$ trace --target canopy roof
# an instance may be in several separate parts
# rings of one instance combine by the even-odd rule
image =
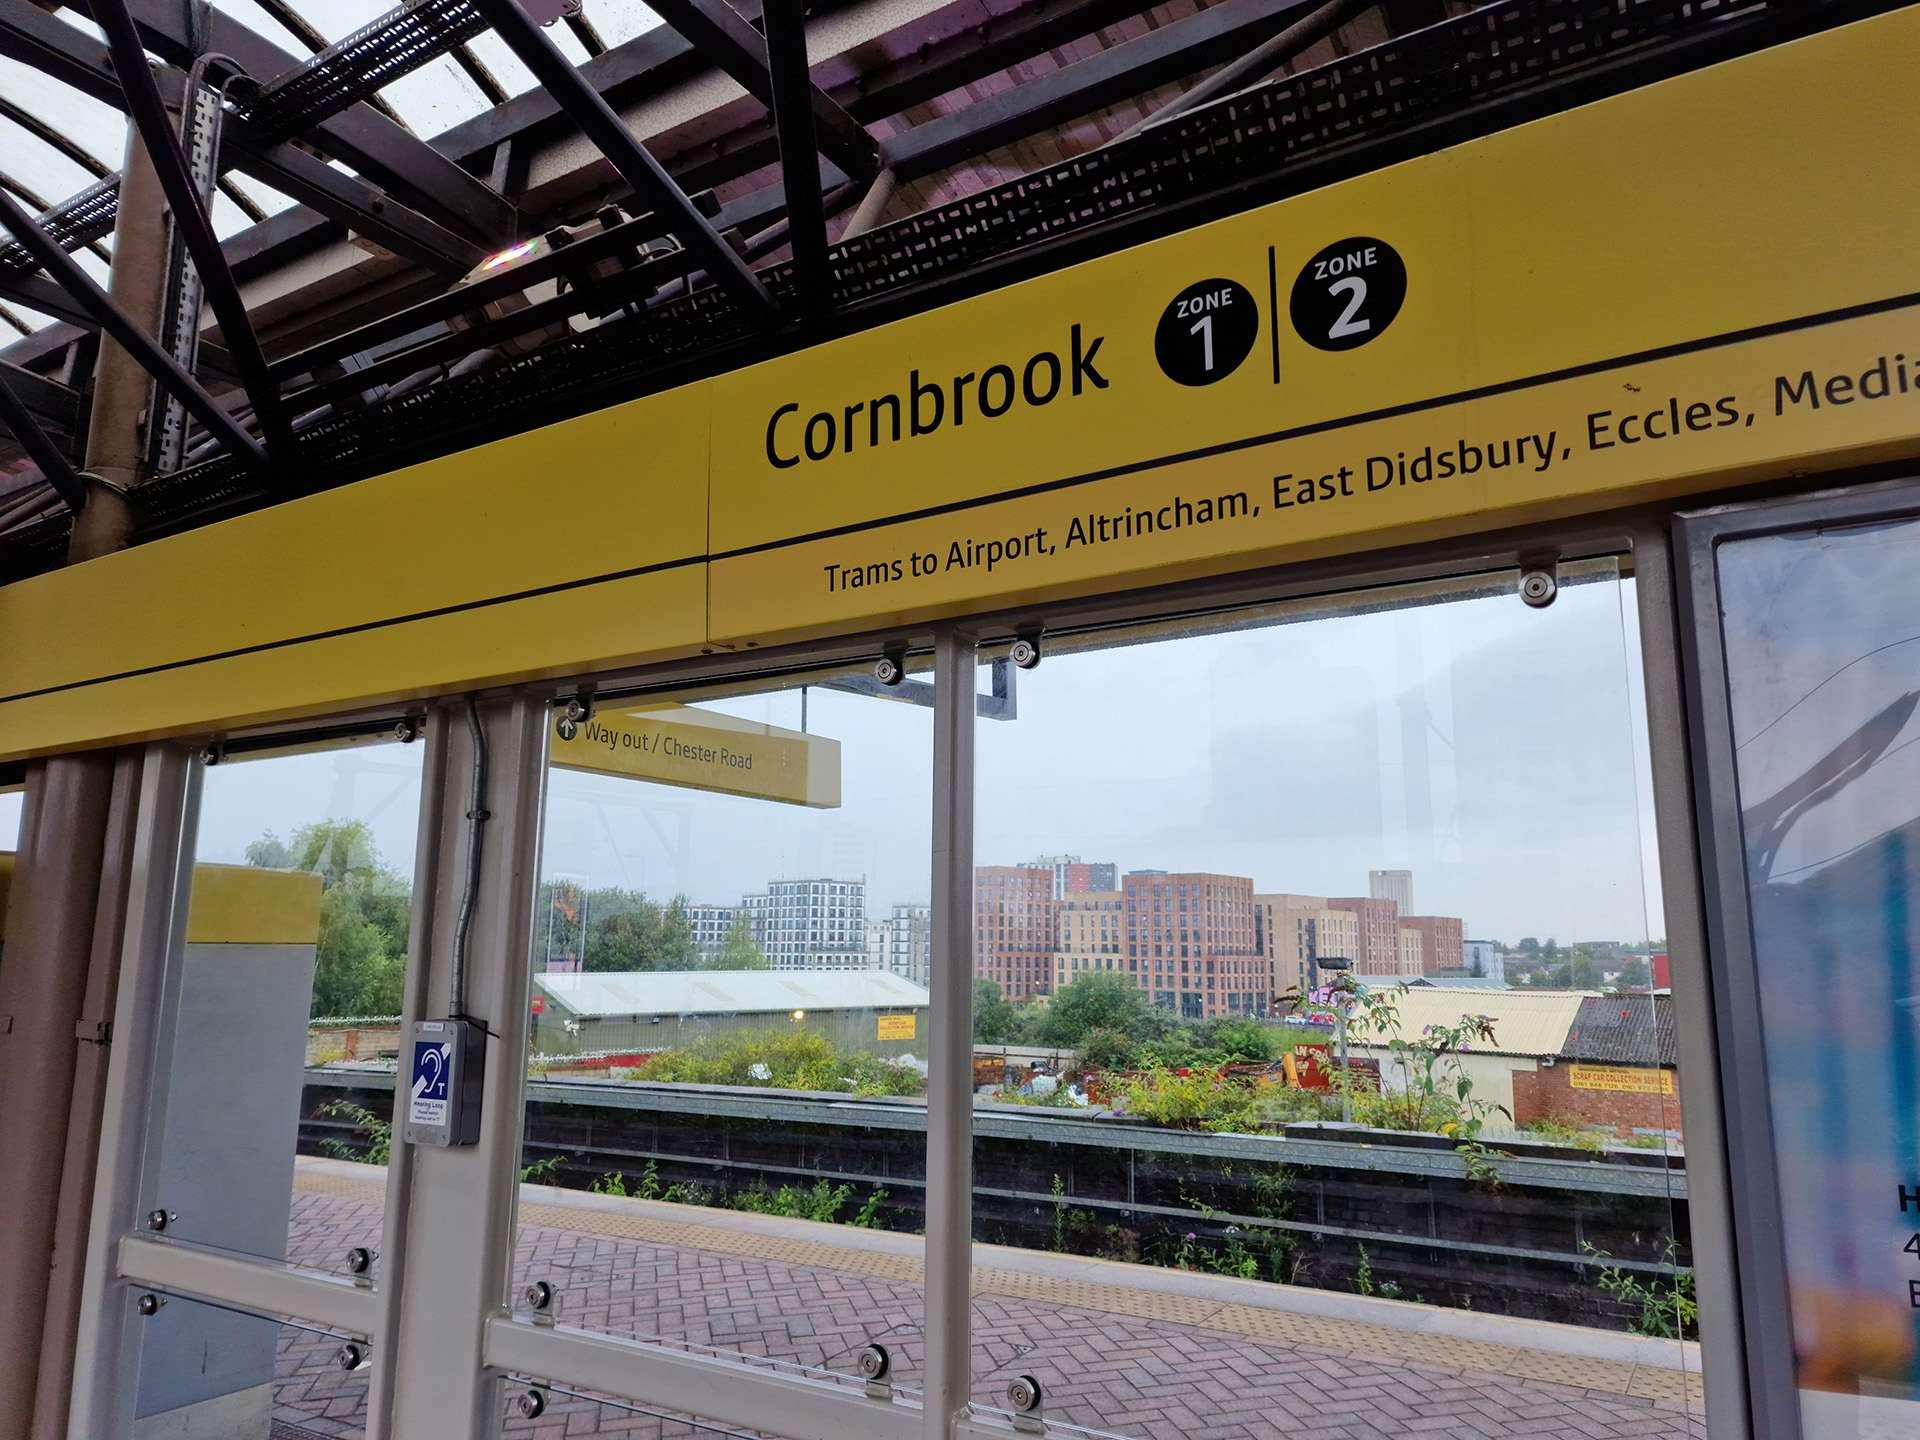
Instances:
[[[79,485],[96,334],[114,318],[97,293],[111,257],[131,110],[191,216],[204,211],[203,298],[143,362],[162,379],[177,444],[159,446],[131,494],[135,543],[606,405],[940,303],[1864,13],[1894,0],[1723,0],[1691,5],[1566,0],[811,0],[655,0],[416,0],[393,9],[376,0],[0,0],[0,219],[17,243],[0,244],[0,325],[20,337],[0,353],[0,505],[0,582],[62,563]]]
[[[569,1014],[595,1018],[767,1013],[802,1011],[919,1009],[931,1003],[927,988],[885,970],[783,972],[761,971],[670,971],[586,973],[544,972],[533,975],[535,985]]]

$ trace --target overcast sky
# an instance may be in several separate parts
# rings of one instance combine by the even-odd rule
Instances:
[[[1130,869],[1205,870],[1253,878],[1257,891],[1365,895],[1370,868],[1411,868],[1416,911],[1463,917],[1469,938],[1639,941],[1660,934],[1644,753],[1630,581],[1569,586],[1548,610],[1531,610],[1510,594],[1049,655],[1038,670],[1018,674],[1018,720],[979,722],[977,861],[1007,865],[1061,852]],[[551,774],[543,871],[587,883],[731,904],[775,878],[865,878],[869,914],[928,897],[932,716],[928,708],[810,687],[806,728],[842,742],[843,805],[827,811],[561,770]],[[248,843],[331,814],[367,820],[387,861],[412,865],[422,748],[391,745],[222,765],[206,773],[200,856],[238,863]],[[733,714],[799,730],[800,693],[791,690],[715,703]],[[0,844],[10,844],[19,797],[0,796]]]

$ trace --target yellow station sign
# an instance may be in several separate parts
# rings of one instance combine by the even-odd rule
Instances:
[[[703,708],[668,704],[632,711],[599,713],[580,725],[571,739],[554,738],[549,762],[556,767],[626,777],[818,808],[837,808],[841,803],[841,752],[839,740],[749,721]]]
[[[1907,7],[1711,66],[924,313],[456,455],[265,509],[0,589],[0,757],[332,712],[345,708],[1130,588],[1722,489],[1732,484],[1920,455],[1920,166],[1919,7]],[[801,802],[798,776],[743,790],[717,766],[690,768],[715,788]],[[639,749],[610,765],[666,763]]]

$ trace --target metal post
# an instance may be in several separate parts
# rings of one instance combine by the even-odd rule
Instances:
[[[64,1435],[88,1439],[125,1434],[131,1425],[140,1354],[138,1324],[129,1287],[118,1278],[117,1249],[120,1238],[134,1230],[145,1197],[143,1172],[163,1130],[165,1095],[154,1088],[168,1066],[173,986],[184,941],[202,767],[194,751],[181,745],[154,744],[141,757],[131,862],[124,887],[120,968],[113,999],[113,1043],[109,1051],[86,1248],[70,1394],[71,1411]]]
[[[1671,541],[1666,527],[1655,523],[1634,533],[1635,588],[1641,637],[1652,783],[1681,1086],[1682,1125],[1686,1138],[1689,1219],[1696,1278],[1707,1436],[1712,1440],[1746,1440],[1749,1432],[1745,1351],[1736,1266],[1726,1144],[1702,894]]]
[[[434,832],[417,865],[415,928],[421,961],[411,968],[402,1034],[414,1019],[445,1013],[455,954],[455,932],[468,884],[468,810],[486,810],[484,847],[467,936],[466,1008],[494,1037],[487,1050],[480,1142],[469,1147],[412,1147],[389,1180],[389,1197],[403,1203],[388,1219],[388,1330],[378,1341],[374,1370],[388,1372],[370,1436],[488,1437],[496,1433],[502,1400],[498,1380],[486,1370],[483,1346],[486,1322],[501,1309],[510,1283],[522,1132],[532,920],[545,772],[547,709],[538,701],[514,696],[481,701],[478,716],[490,753],[490,785],[478,803],[469,795],[474,757],[463,697],[442,705],[434,717],[425,788],[436,804],[423,810],[423,838]]]
[[[831,280],[809,74],[803,0],[769,0],[762,12],[772,103],[786,203],[796,296],[801,316],[816,317],[831,307]]]
[[[0,990],[0,1090],[7,1102],[0,1110],[0,1265],[0,1414],[15,1420],[31,1414],[37,1383],[77,1047],[113,775],[111,752],[53,758],[31,772],[6,962]]]
[[[62,1440],[66,1435],[92,1203],[112,1033],[111,1026],[124,942],[128,882],[134,865],[135,826],[142,769],[137,751],[122,751],[115,761],[89,958],[80,1015],[64,1156],[59,1183],[60,1205],[55,1227],[31,1432],[32,1440]]]
[[[1351,1086],[1351,1076],[1348,1064],[1347,1017],[1345,1006],[1336,1006],[1338,1062],[1340,1068],[1343,1123],[1352,1123]]]
[[[68,563],[76,563],[125,548],[133,533],[133,514],[125,494],[144,478],[146,416],[155,398],[154,382],[141,364],[107,333],[100,333],[83,479],[87,492],[84,508],[77,514],[69,544]],[[130,123],[114,235],[114,258],[109,280],[109,295],[140,329],[149,334],[158,332],[163,309],[170,248],[166,204],[156,171],[135,128]]]
[[[973,817],[977,663],[972,635],[943,625],[936,637],[930,964],[931,1014],[929,1045],[925,1270],[925,1440],[947,1440],[954,1422],[967,1406],[970,1379],[971,1217],[973,1120],[972,1047]]]

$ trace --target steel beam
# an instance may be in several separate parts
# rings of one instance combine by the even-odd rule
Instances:
[[[927,1079],[926,1222],[923,1325],[925,1330],[923,1440],[949,1440],[951,1429],[967,1412],[971,1371],[971,1259],[974,1113],[972,1019],[977,652],[971,632],[944,624],[936,634],[933,778],[932,786],[929,1067]]]
[[[1227,0],[1041,77],[911,129],[882,143],[884,162],[903,180],[915,179],[1003,145],[1238,56],[1316,7],[1313,0]]]
[[[770,64],[771,33],[765,38],[726,0],[661,0],[651,7],[703,55],[770,109],[777,109],[780,83]],[[869,181],[879,170],[879,145],[841,105],[805,79],[797,104],[810,110],[820,150],[849,176]],[[775,9],[784,9],[792,0],[763,11],[763,22],[772,30]],[[800,44],[802,77],[806,70],[803,33]],[[803,28],[804,16],[795,14],[794,25]]]
[[[265,465],[266,453],[151,337],[144,333],[84,271],[40,229],[9,195],[0,189],[0,222],[82,309],[205,426],[235,458],[254,466]]]
[[[767,0],[762,18],[766,29],[764,50],[772,91],[772,108],[777,134],[798,308],[803,318],[821,315],[831,306],[832,274],[828,264],[826,222],[820,187],[820,168],[815,148],[815,109],[808,97],[818,94],[808,76],[803,0]]]
[[[525,222],[517,208],[451,159],[362,102],[312,125],[305,134],[314,144],[415,209],[422,210],[487,250],[514,242]],[[128,0],[145,46],[173,66],[185,69],[202,53],[216,52],[230,56],[253,77],[272,77],[302,65],[304,57],[294,56],[217,7],[196,10],[190,26],[188,9],[174,0]]]
[[[10,381],[0,372],[0,423],[4,423],[35,463],[69,509],[76,514],[85,507],[86,489],[68,457],[56,446]],[[0,367],[1,371],[13,367]]]
[[[271,453],[283,460],[291,460],[293,439],[289,421],[245,304],[215,234],[176,131],[148,67],[145,52],[125,0],[93,0],[93,16],[108,38],[111,55],[133,118],[165,192],[176,225],[190,255]]]
[[[757,276],[721,238],[604,100],[513,0],[475,0],[495,31],[630,185],[640,205],[654,211],[714,280],[731,295],[750,321],[766,326],[777,319],[777,307]]]
[[[340,223],[417,262],[442,271],[466,271],[484,257],[490,245],[466,233],[453,233],[445,224],[382,192],[366,180],[342,172],[292,144],[276,144],[239,116],[228,116],[223,128],[222,168],[236,168],[311,208],[327,220]],[[81,30],[46,14],[25,0],[0,0],[0,53],[35,68],[116,109],[126,110],[126,102],[106,48]],[[292,59],[255,36],[255,43],[239,45],[264,63],[266,74]],[[450,161],[446,163],[466,181],[480,184]],[[191,64],[191,50],[173,47]],[[151,43],[151,32],[143,26],[143,43]],[[212,22],[225,19],[219,11],[211,11]],[[225,44],[215,47],[230,55],[235,51]]]

